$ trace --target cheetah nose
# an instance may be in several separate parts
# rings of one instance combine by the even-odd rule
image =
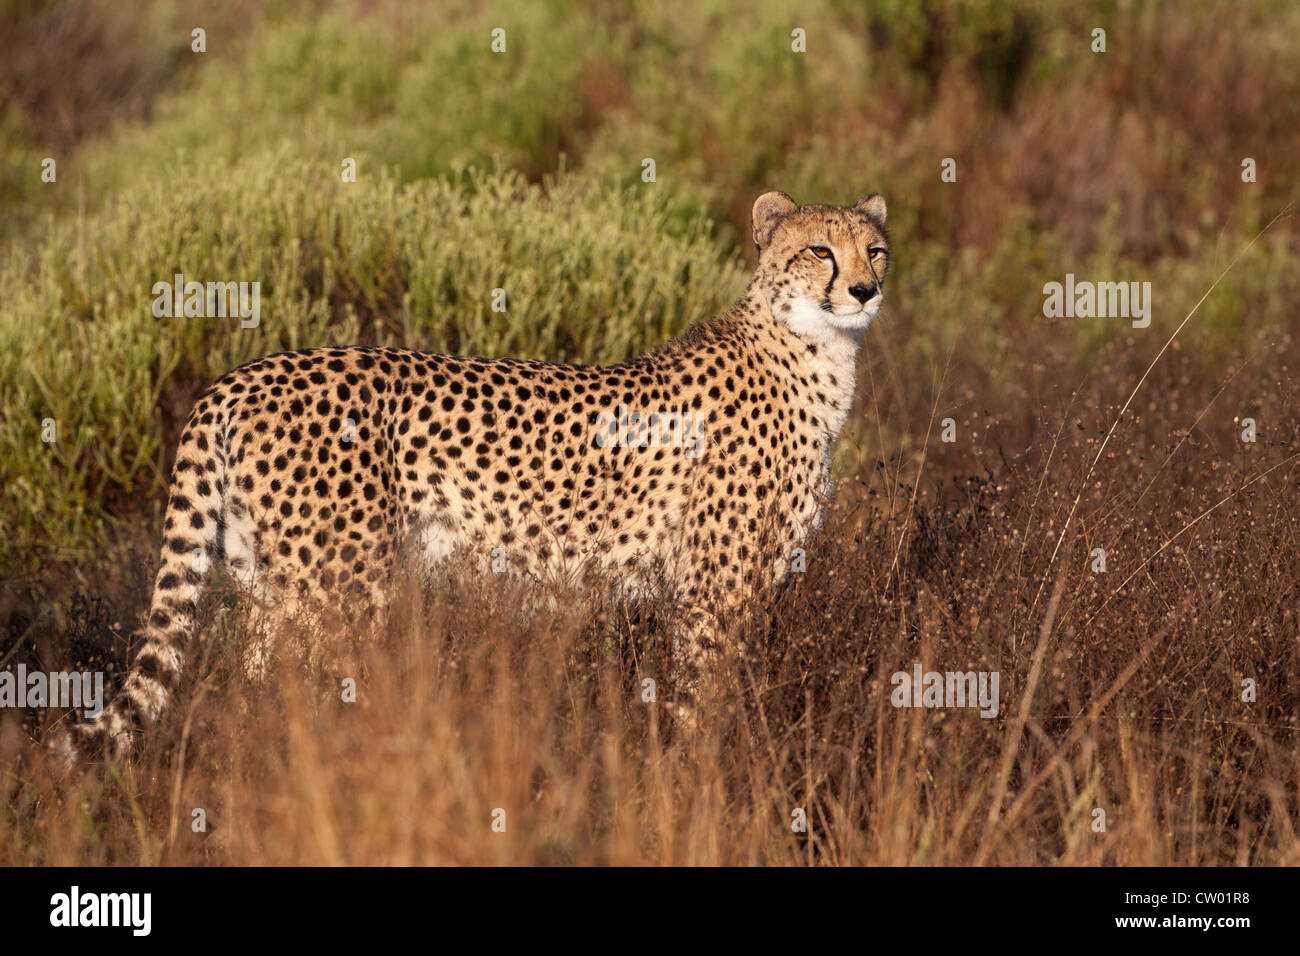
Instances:
[[[849,288],[849,293],[858,301],[864,304],[877,294],[877,286],[873,284],[869,286],[863,283],[858,283]]]

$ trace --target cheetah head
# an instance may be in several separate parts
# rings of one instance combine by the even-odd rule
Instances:
[[[811,204],[800,206],[783,192],[769,192],[759,197],[753,208],[754,239],[760,255],[753,288],[763,297],[775,318],[803,336],[821,338],[836,330],[856,335],[864,330],[880,309],[890,257],[888,238],[885,231],[886,205],[882,196],[872,193],[851,207]]]

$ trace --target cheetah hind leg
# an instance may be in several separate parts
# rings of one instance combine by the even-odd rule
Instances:
[[[337,687],[323,678],[334,673],[364,676],[364,648],[388,620],[389,595],[385,589],[376,586],[363,595],[350,595],[351,605],[340,595],[331,595],[326,600],[302,599],[257,604],[249,609],[244,619],[244,640],[238,656],[239,666],[250,688],[265,688],[275,675],[277,658],[284,652],[297,656],[309,680],[322,683],[325,701],[337,697]],[[250,712],[249,701],[245,698],[243,711]]]
[[[251,601],[239,617],[242,640],[236,648],[236,662],[248,689],[254,693],[237,693],[239,719],[245,722],[253,718],[255,711],[253,694],[263,690],[269,683],[277,650],[286,631],[296,623],[296,617],[285,604],[266,601]]]

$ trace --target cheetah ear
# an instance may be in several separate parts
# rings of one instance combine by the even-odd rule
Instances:
[[[877,193],[872,193],[861,199],[854,208],[859,211],[863,212],[883,226],[885,224],[887,211],[884,197]]]
[[[777,224],[781,218],[796,210],[798,206],[791,197],[780,191],[771,191],[760,196],[755,202],[752,213],[754,238],[756,246],[761,249],[767,245]]]

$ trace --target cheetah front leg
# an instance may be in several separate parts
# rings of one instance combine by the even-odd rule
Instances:
[[[673,714],[685,726],[697,726],[700,709],[718,692],[718,676],[724,661],[732,651],[741,653],[750,664],[750,649],[742,641],[743,632],[761,602],[761,594],[779,578],[752,559],[746,560],[738,548],[716,553],[710,564],[692,562],[677,578],[686,586],[680,595],[671,626],[673,659],[670,673],[673,689]],[[754,548],[760,554],[771,552],[771,548]]]
[[[698,729],[700,713],[716,693],[719,667],[727,649],[732,645],[732,628],[740,621],[743,609],[738,602],[727,601],[725,595],[702,593],[688,598],[688,602],[678,609],[672,621],[671,711],[678,724],[691,730]]]

